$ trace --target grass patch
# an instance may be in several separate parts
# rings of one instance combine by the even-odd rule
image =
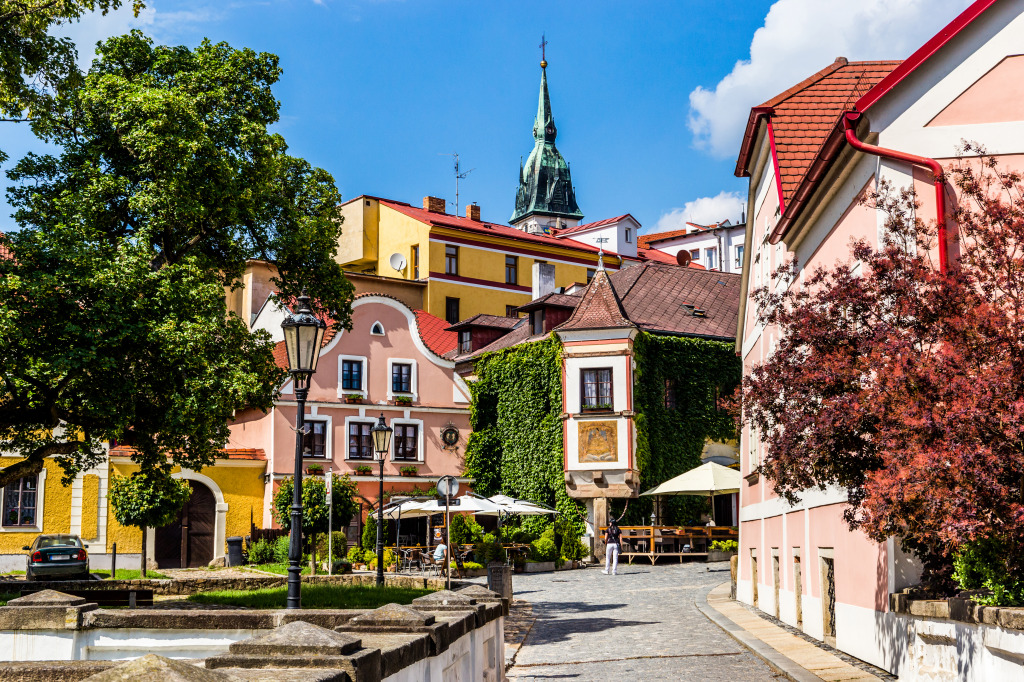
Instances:
[[[0,592],[0,606],[6,606],[7,602],[20,596],[20,593],[14,592]]]
[[[25,575],[25,571],[23,570],[12,570],[14,571],[3,572],[5,573],[0,573],[0,575],[8,576],[9,575]]]
[[[132,580],[141,579],[141,571],[137,569],[121,569],[117,569],[115,579],[120,580]],[[147,570],[147,574],[146,579],[170,579],[165,575],[154,570]],[[110,579],[110,570],[92,570],[91,573],[104,579]]]
[[[304,608],[375,608],[390,603],[409,604],[416,598],[428,594],[434,590],[386,586],[382,587],[355,585],[325,585],[303,584],[302,589],[302,604]],[[229,590],[193,594],[188,597],[189,601],[207,604],[217,604],[266,609],[285,608],[287,592],[286,586],[247,591]]]
[[[253,569],[280,575],[287,576],[289,564],[287,563],[272,563],[268,564],[250,565],[248,567]],[[303,565],[301,573],[303,575],[309,575],[310,571],[308,563]]]

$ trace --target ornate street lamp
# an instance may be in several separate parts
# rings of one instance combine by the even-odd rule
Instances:
[[[303,509],[301,499],[303,438],[305,434],[304,417],[304,406],[311,377],[316,370],[321,345],[326,329],[326,324],[314,315],[309,305],[309,298],[304,292],[298,298],[299,307],[297,311],[289,313],[282,323],[288,362],[297,403],[296,428],[296,442],[294,464],[293,493],[289,547],[289,563],[287,585],[287,609],[301,609],[301,534]]]
[[[380,464],[379,475],[379,486],[376,551],[377,555],[377,586],[381,588],[384,584],[384,563],[383,516],[384,494],[384,463],[390,444],[393,429],[386,424],[382,412],[378,421],[371,430],[375,450],[378,456]]]

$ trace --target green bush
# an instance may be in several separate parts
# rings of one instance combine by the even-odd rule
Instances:
[[[505,563],[506,555],[504,548],[497,541],[494,534],[489,533],[484,535],[474,546],[473,554],[475,559],[484,566],[493,561]]]
[[[347,539],[344,531],[335,531],[333,534],[333,556],[336,558],[345,556],[347,552]],[[317,536],[317,549],[316,553],[317,557],[326,559],[328,554],[328,535],[325,533]]]
[[[290,539],[288,535],[279,537],[274,543],[273,548],[273,560],[277,563],[288,563],[289,559],[289,545]]]
[[[555,542],[555,532],[553,526],[544,531],[539,538],[531,543],[530,557],[533,561],[540,562],[552,562],[558,560],[560,556],[558,547]]]
[[[338,575],[352,573],[352,563],[346,559],[335,561],[333,568],[333,573]]]
[[[572,560],[583,560],[591,554],[591,550],[589,544],[585,543],[582,539],[565,537],[563,540],[561,551],[561,558],[567,561]]]
[[[367,551],[374,552],[376,548],[377,536],[377,529],[376,518],[372,513],[367,516],[364,526],[361,538],[362,548]]]
[[[481,570],[485,567],[481,564],[473,561],[463,561],[463,569],[468,571],[473,570]],[[456,562],[452,561],[450,563],[450,568],[455,569],[457,568]]]
[[[249,551],[249,564],[262,564],[273,563],[276,558],[275,545],[265,539],[261,539],[252,545]]]
[[[389,548],[384,548],[384,564],[386,570],[389,566],[397,564],[398,559],[394,551]],[[368,562],[368,567],[372,570],[376,570],[377,566],[377,558],[375,554]]]
[[[483,529],[473,518],[468,516],[457,515],[452,517],[449,534],[452,543],[456,545],[473,544],[481,540],[484,534]]]
[[[990,593],[971,597],[978,603],[995,606],[1016,606],[1024,604],[1024,576],[1012,567],[1007,565],[1007,557],[1016,556],[1016,552],[1008,552],[1006,544],[1001,538],[988,538],[966,544],[956,551],[953,561],[954,567],[953,578],[962,590],[983,590]]]
[[[716,540],[711,543],[710,549],[713,551],[727,552],[738,551],[738,542],[734,540]]]
[[[360,546],[353,546],[348,550],[347,559],[351,564],[365,563],[364,556],[365,552]]]

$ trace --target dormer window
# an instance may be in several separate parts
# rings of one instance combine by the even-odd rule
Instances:
[[[533,335],[539,335],[544,333],[544,309],[539,309],[530,312],[530,318],[532,331]]]
[[[471,332],[468,330],[463,330],[459,332],[459,354],[466,354],[472,352],[471,336]]]

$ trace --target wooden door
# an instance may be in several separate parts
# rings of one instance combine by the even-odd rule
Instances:
[[[205,567],[213,558],[213,548],[216,507],[216,500],[211,490],[203,484],[189,480],[188,483],[192,490],[189,500],[183,507],[177,521],[156,530],[155,545],[155,559],[160,568]]]

